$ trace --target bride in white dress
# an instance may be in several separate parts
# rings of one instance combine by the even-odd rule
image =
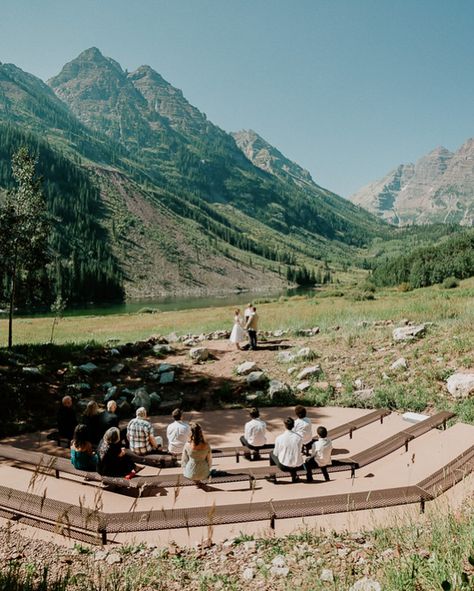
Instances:
[[[234,324],[229,338],[230,342],[236,344],[236,348],[240,351],[240,343],[246,340],[247,336],[245,331],[242,325],[242,318],[240,314],[240,310],[236,308],[234,315]]]

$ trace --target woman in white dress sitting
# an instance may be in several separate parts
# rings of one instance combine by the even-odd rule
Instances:
[[[236,309],[234,313],[234,323],[229,340],[230,342],[235,344],[237,349],[240,350],[240,343],[246,340],[246,333],[242,325],[242,318],[240,314],[240,310]]]

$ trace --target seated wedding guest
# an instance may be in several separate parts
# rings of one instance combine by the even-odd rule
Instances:
[[[207,479],[209,476],[212,464],[212,459],[211,448],[204,438],[201,427],[198,423],[190,423],[190,436],[188,441],[184,447],[181,460],[181,464],[183,468],[183,473],[186,478],[193,480],[197,487],[202,488],[202,480]]]
[[[172,411],[173,422],[168,425],[166,433],[168,442],[168,451],[173,454],[178,455],[182,454],[185,445],[189,438],[190,432],[190,424],[182,420],[182,410],[178,408]]]
[[[111,427],[105,433],[97,449],[98,460],[97,471],[104,476],[132,478],[136,475],[136,467],[132,459],[125,453],[125,449],[121,446],[120,439],[120,430],[116,427]]]
[[[260,460],[259,450],[266,444],[266,424],[260,417],[258,408],[250,408],[249,413],[251,420],[245,423],[244,431],[244,435],[239,438],[243,446],[248,448],[254,451],[253,456],[253,460]]]
[[[99,420],[101,427],[102,435],[109,429],[113,427],[119,427],[119,418],[116,413],[117,409],[117,404],[115,400],[109,400],[107,403],[106,410],[99,414]]]
[[[73,407],[73,401],[71,396],[67,395],[62,398],[61,405],[58,411],[57,418],[58,433],[57,437],[67,439],[69,446],[73,436],[74,430],[78,423],[75,411]]]
[[[270,455],[270,465],[277,465],[279,469],[286,472],[290,472],[292,478],[292,482],[297,482],[300,480],[296,472],[303,468],[302,445],[302,440],[300,435],[293,431],[294,427],[294,421],[291,416],[284,420],[284,424],[286,431],[275,439],[274,451]],[[275,480],[271,478],[269,480]]]
[[[87,429],[87,436],[89,441],[95,446],[97,445],[102,437],[102,429],[99,408],[97,402],[92,400],[88,402],[88,403],[84,412],[81,420],[82,424],[86,425]]]
[[[75,428],[71,444],[70,456],[71,462],[76,469],[88,471],[96,471],[98,458],[94,451],[91,442],[87,439],[88,431],[86,425],[80,424]]]
[[[147,419],[147,410],[143,407],[139,407],[136,411],[136,418],[130,421],[127,428],[127,436],[129,443],[130,451],[139,455],[145,455],[154,453],[161,449],[163,442],[162,438],[154,435],[154,429],[150,422]]]
[[[306,408],[298,404],[295,408],[295,413],[297,417],[295,421],[294,431],[300,435],[302,439],[303,451],[308,456],[313,442],[311,418],[307,417],[307,413]]]
[[[305,462],[304,467],[305,468],[308,482],[313,482],[312,469],[319,467],[326,481],[330,480],[329,475],[327,470],[327,466],[332,464],[331,456],[332,450],[332,442],[328,437],[328,433],[326,428],[322,426],[317,428],[318,439],[313,444],[311,450],[311,457]]]

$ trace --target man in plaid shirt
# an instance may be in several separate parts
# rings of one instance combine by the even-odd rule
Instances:
[[[153,427],[147,419],[147,413],[145,407],[139,407],[136,412],[136,418],[130,421],[127,428],[127,437],[129,441],[131,451],[136,454],[140,455],[144,455],[155,452],[161,448],[163,442],[161,437],[155,437]]]

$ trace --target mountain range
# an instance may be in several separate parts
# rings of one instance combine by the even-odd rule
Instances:
[[[155,296],[173,293],[191,294],[250,289],[270,290],[287,285],[287,271],[304,266],[317,270],[331,264],[334,268],[362,258],[364,249],[374,237],[389,237],[391,229],[367,212],[316,184],[308,173],[253,132],[228,133],[212,123],[174,87],[148,65],[130,73],[95,48],[89,48],[63,67],[60,73],[46,83],[12,64],[0,64],[0,192],[13,187],[10,166],[12,152],[21,145],[28,145],[38,158],[38,169],[44,180],[47,203],[56,220],[52,240],[56,259],[49,272],[54,291],[60,291],[70,302]]]
[[[349,198],[352,202],[361,206],[388,222],[399,225],[437,223],[435,222],[460,224],[466,226],[474,226],[474,138],[469,139],[454,153],[443,147],[438,147],[418,160],[415,164],[401,164],[381,179],[362,188]]]

